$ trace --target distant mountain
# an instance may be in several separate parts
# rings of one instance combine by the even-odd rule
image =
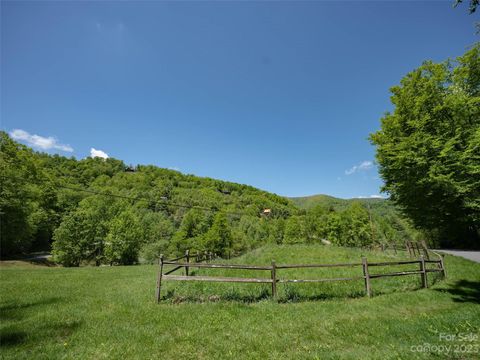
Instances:
[[[360,202],[366,206],[368,205],[373,208],[390,207],[395,207],[388,199],[374,198],[364,198],[342,199],[327,195],[321,194],[317,194],[309,196],[301,197],[288,197],[292,202],[300,208],[303,209],[308,210],[318,205],[324,205],[322,206],[332,207],[336,210],[342,210],[346,208],[352,201],[356,201]]]

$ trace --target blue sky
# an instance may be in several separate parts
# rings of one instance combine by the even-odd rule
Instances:
[[[460,55],[477,40],[473,23],[480,17],[468,14],[466,4],[453,10],[451,1],[437,2],[314,2],[1,2],[1,128],[40,150],[83,158],[91,154],[111,156],[132,164],[149,164],[178,169],[183,172],[248,184],[283,195],[296,196],[323,193],[345,198],[378,195],[381,184],[374,163],[374,149],[367,140],[368,134],[378,129],[380,116],[391,108],[388,89],[427,58],[437,61]]]

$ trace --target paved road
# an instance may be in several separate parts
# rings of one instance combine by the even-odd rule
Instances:
[[[480,251],[473,251],[453,250],[434,250],[436,251],[446,253],[452,255],[459,256],[476,262],[480,262]]]

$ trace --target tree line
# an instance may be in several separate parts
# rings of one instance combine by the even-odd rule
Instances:
[[[0,161],[1,179],[0,199],[1,215],[1,251],[4,256],[51,248],[55,261],[66,266],[78,266],[83,263],[99,264],[133,264],[141,260],[152,261],[162,253],[171,256],[181,254],[187,249],[195,251],[210,251],[224,257],[234,256],[267,243],[283,244],[304,243],[321,243],[323,239],[339,245],[352,246],[364,246],[377,242],[385,242],[410,238],[413,230],[406,220],[391,212],[384,217],[378,210],[371,214],[360,202],[352,202],[341,210],[324,203],[307,210],[300,209],[289,199],[245,185],[199,177],[153,166],[138,166],[134,169],[127,167],[122,161],[114,159],[88,158],[80,160],[37,152],[11,139],[7,133],[2,132]],[[262,212],[266,209],[270,209],[267,216]]]

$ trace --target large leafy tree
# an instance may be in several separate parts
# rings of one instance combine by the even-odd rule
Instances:
[[[340,239],[341,245],[359,247],[366,246],[372,242],[372,230],[368,212],[364,206],[358,202],[352,202],[348,208],[341,214],[342,220],[342,235]]]
[[[381,121],[381,129],[369,137],[377,150],[376,156],[381,176],[385,182],[384,189],[412,220],[416,226],[436,235],[445,246],[478,246],[480,237],[480,46],[479,43],[454,62],[447,61],[442,63],[425,62],[422,66],[406,75],[398,86],[393,87],[391,100],[394,106],[394,111],[385,115]]]
[[[108,234],[105,241],[104,252],[107,262],[114,264],[127,265],[137,262],[140,246],[144,237],[144,229],[142,228],[140,220],[135,212],[130,208],[128,208],[110,221]]]
[[[93,260],[98,263],[103,255],[103,240],[106,233],[106,229],[99,220],[96,213],[87,208],[81,208],[76,211],[71,213],[66,216],[60,226],[55,230],[52,250],[53,260],[66,266],[79,266],[82,261],[87,260]]]
[[[116,213],[119,213],[122,207],[121,203],[112,198],[103,196],[92,196],[83,200],[75,210],[65,215],[62,222],[55,230],[53,236],[52,253],[55,261],[67,266],[79,266],[82,261],[94,261],[97,265],[106,260],[104,254],[106,242],[105,240],[109,230],[110,224]],[[123,203],[123,207],[127,206]]]

